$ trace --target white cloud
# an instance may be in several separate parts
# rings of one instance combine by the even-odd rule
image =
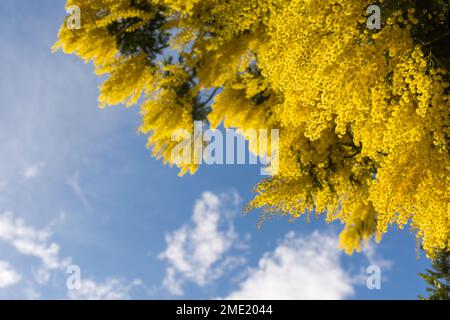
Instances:
[[[31,268],[33,278],[36,284],[41,285],[47,284],[52,275],[55,270],[64,271],[70,263],[71,258],[61,259],[59,252],[59,245],[51,241],[51,233],[49,228],[39,229],[29,225],[23,220],[19,218],[15,218],[12,213],[7,212],[0,215],[0,240],[14,247],[21,255],[37,257],[41,262],[39,266]],[[67,290],[67,296],[71,299],[85,299],[92,300],[104,299],[108,300],[125,299],[130,299],[130,293],[132,289],[138,286],[143,286],[142,281],[138,279],[128,283],[118,278],[111,277],[103,282],[97,282],[92,278],[82,279],[80,290]],[[20,281],[22,277],[10,267],[9,263],[0,261],[0,288],[8,287]],[[29,282],[24,291],[24,296],[29,299],[33,299],[40,298],[41,292]]]
[[[267,253],[260,259],[257,268],[249,270],[246,277],[237,290],[228,295],[227,299],[253,299],[257,300],[272,299],[300,300],[309,299],[343,299],[354,294],[353,281],[341,265],[337,238],[333,236],[322,234],[317,231],[306,237],[301,237],[292,232],[288,233],[273,252]]]
[[[48,282],[51,276],[51,272],[46,268],[45,267],[41,267],[32,273],[35,280],[38,284],[44,284]]]
[[[36,280],[40,283],[44,283],[49,278],[48,273],[49,270],[61,269],[68,265],[71,259],[60,259],[59,254],[59,245],[50,241],[51,234],[48,229],[42,229],[40,230],[28,225],[21,218],[14,218],[13,213],[7,212],[0,215],[0,240],[4,241],[15,248],[20,254],[28,256],[33,256],[41,260],[42,265],[36,273]]]
[[[28,179],[36,178],[41,173],[41,169],[45,166],[45,163],[44,162],[40,162],[38,163],[37,163],[27,167],[24,171],[23,174],[23,178]]]
[[[12,269],[9,263],[4,261],[0,261],[0,288],[5,288],[13,285],[17,283],[21,280],[21,275],[16,272],[16,271]]]
[[[242,263],[242,257],[227,255],[232,248],[237,246],[239,238],[233,227],[233,218],[238,211],[239,197],[236,193],[216,195],[210,192],[204,192],[195,205],[190,223],[185,225],[166,236],[167,247],[160,255],[161,259],[167,261],[168,265],[163,284],[173,295],[183,295],[183,283],[192,282],[199,286],[205,286],[222,275],[224,271]]]
[[[75,300],[126,300],[131,298],[130,294],[131,290],[137,286],[142,286],[142,281],[138,279],[135,280],[130,283],[126,283],[122,280],[117,278],[110,278],[105,281],[101,283],[99,283],[91,279],[82,280],[80,289],[68,290],[68,298]]]

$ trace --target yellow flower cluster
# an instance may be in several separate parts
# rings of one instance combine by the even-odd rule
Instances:
[[[371,3],[364,1],[325,1],[319,2],[293,0],[271,21],[268,44],[260,52],[260,66],[273,90],[283,92],[284,102],[273,108],[274,116],[284,131],[280,154],[283,159],[279,176],[262,184],[251,207],[264,207],[290,213],[297,216],[305,212],[325,213],[329,221],[340,219],[345,225],[340,244],[349,252],[360,249],[361,240],[368,239],[375,233],[378,240],[393,222],[402,228],[409,222],[416,231],[430,257],[438,250],[448,248],[450,239],[450,156],[444,137],[449,124],[448,86],[445,69],[431,67],[419,46],[414,43],[410,30],[418,21],[414,16],[414,8],[405,13],[396,10],[381,31],[374,33],[360,27],[364,20],[364,9]],[[292,172],[296,172],[298,176],[292,178]]]
[[[155,15],[130,7],[130,0],[68,0],[68,6],[75,4],[81,8],[84,26],[79,30],[69,30],[63,25],[56,47],[94,64],[98,73],[110,75],[101,88],[100,102],[102,106],[124,103],[131,106],[145,93],[142,107],[143,121],[141,132],[150,134],[149,143],[153,148],[153,153],[171,164],[170,152],[176,143],[170,140],[171,133],[178,128],[192,129],[196,97],[204,90],[221,89],[211,104],[212,111],[208,117],[212,127],[218,127],[223,120],[225,127],[237,127],[243,129],[278,128],[282,131],[279,149],[280,162],[277,175],[261,182],[256,188],[257,195],[248,208],[263,208],[270,213],[285,213],[297,218],[304,214],[325,215],[328,222],[339,220],[345,225],[341,237],[341,246],[349,253],[360,249],[361,243],[374,236],[378,241],[393,223],[402,228],[408,224],[415,229],[428,255],[432,257],[436,251],[450,247],[450,124],[447,69],[434,63],[411,34],[420,23],[414,8],[394,10],[384,17],[382,30],[376,31],[366,29],[366,8],[373,3],[367,0],[329,0],[323,1],[301,0],[164,0],[139,0],[164,7],[167,21],[164,27],[171,31],[171,47],[182,60],[169,65],[161,62],[150,64],[144,53],[125,56],[117,49],[116,38],[107,31],[108,24],[128,18],[140,19],[123,32],[134,32]],[[177,90],[190,80],[193,73],[196,77],[189,90],[180,97]],[[196,166],[182,166],[182,173],[196,171]]]

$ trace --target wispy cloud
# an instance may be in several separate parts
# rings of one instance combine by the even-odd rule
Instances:
[[[0,215],[0,239],[13,247],[21,254],[27,256],[33,256],[41,260],[41,265],[36,274],[36,280],[41,283],[46,282],[49,277],[49,270],[62,269],[70,263],[70,258],[62,259],[59,256],[59,251],[60,249],[58,244],[50,241],[51,233],[48,229],[37,229],[25,223],[23,219],[14,217],[13,213],[7,212]]]
[[[42,169],[45,165],[45,162],[39,162],[25,168],[25,169],[22,176],[23,176],[24,179],[30,179],[35,178],[40,175]]]
[[[316,231],[309,236],[303,237],[291,232],[280,242],[273,252],[266,253],[259,261],[258,266],[247,271],[247,276],[237,290],[228,295],[225,299],[254,299],[258,300],[269,299],[300,299],[344,299],[354,294],[353,281],[349,274],[344,270],[340,260],[341,254],[338,250],[338,239],[334,236],[320,233]]]
[[[70,186],[85,208],[88,209],[90,208],[90,204],[80,184],[79,179],[79,173],[77,172],[67,178],[67,182],[69,186]]]
[[[138,278],[130,283],[126,283],[124,280],[117,278],[109,278],[103,282],[97,282],[92,279],[87,279],[82,281],[80,289],[68,291],[68,298],[75,300],[126,300],[131,298],[130,292],[135,288],[142,285],[142,281]]]
[[[0,240],[12,246],[20,255],[36,257],[41,261],[39,265],[30,265],[32,277],[24,277],[13,269],[8,261],[0,261],[0,288],[5,288],[14,285],[23,280],[25,287],[24,289],[22,285],[23,295],[19,298],[35,299],[41,297],[43,285],[48,285],[49,280],[56,271],[63,273],[71,262],[71,258],[60,258],[60,246],[51,240],[52,233],[49,227],[41,229],[32,226],[20,218],[16,218],[11,212],[0,214]],[[117,277],[111,277],[102,282],[97,281],[91,277],[81,278],[81,288],[72,290],[67,289],[66,294],[68,299],[104,299],[108,300],[123,299],[130,299],[131,291],[137,287],[147,288],[139,278],[129,282]],[[60,283],[57,287],[62,287]]]
[[[238,211],[240,199],[236,193],[231,193],[218,195],[211,192],[204,192],[195,205],[191,221],[177,230],[166,235],[167,248],[160,254],[160,258],[168,263],[163,284],[173,295],[183,295],[183,284],[188,281],[200,286],[205,286],[222,275],[224,271],[242,263],[243,257],[229,255],[230,250],[238,244],[238,237],[233,225],[233,219]]]
[[[393,262],[393,261],[386,259],[383,257],[381,255],[377,250],[376,245],[372,242],[370,242],[362,248],[362,252],[366,257],[370,265],[376,265],[383,269],[388,270],[392,268]]]
[[[21,280],[22,276],[13,269],[8,262],[2,261],[0,261],[0,288],[5,288],[13,285],[17,283]]]
[[[362,246],[361,253],[366,260],[366,261],[361,267],[359,273],[353,276],[353,282],[357,285],[362,285],[366,286],[368,278],[368,270],[367,272],[369,266],[375,266],[379,267],[382,274],[381,280],[384,282],[390,281],[386,271],[392,270],[391,269],[394,263],[394,262],[383,257],[379,250],[380,246],[371,241]]]

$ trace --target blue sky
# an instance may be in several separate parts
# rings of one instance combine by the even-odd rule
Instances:
[[[393,228],[380,245],[372,245],[362,253],[347,257],[337,249],[337,236],[341,228],[339,224],[326,225],[321,219],[307,223],[304,218],[293,222],[278,216],[257,229],[259,212],[242,215],[242,207],[253,197],[252,188],[261,178],[258,166],[246,165],[224,166],[203,166],[195,176],[177,177],[177,171],[150,157],[149,150],[145,148],[146,137],[136,133],[140,122],[138,106],[128,109],[119,106],[100,110],[97,105],[99,79],[93,74],[92,67],[71,56],[49,52],[65,13],[63,0],[20,1],[2,0],[0,4],[0,39],[2,46],[0,62],[0,199],[0,298],[82,299],[86,298],[149,299],[274,298],[389,299],[414,299],[425,292],[425,283],[416,275],[430,265],[422,254],[417,258],[415,236],[408,229],[400,231]],[[369,290],[366,285],[366,268],[372,264],[380,265],[382,273],[382,290]],[[81,290],[68,290],[66,268],[71,264],[81,267]]]

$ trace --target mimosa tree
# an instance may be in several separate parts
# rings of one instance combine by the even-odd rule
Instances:
[[[378,241],[393,223],[402,228],[408,224],[414,229],[428,256],[432,258],[450,248],[450,174],[449,33],[449,1],[434,0],[426,1],[387,0],[376,3],[381,9],[381,29],[367,29],[367,8],[374,3],[366,0],[120,0],[67,0],[67,6],[78,6],[81,14],[80,29],[74,29],[65,23],[61,28],[55,48],[94,64],[96,74],[107,78],[100,89],[99,106],[140,104],[142,119],[141,132],[148,135],[153,154],[168,164],[180,166],[181,174],[195,172],[199,167],[191,163],[174,163],[170,152],[178,142],[171,139],[173,131],[181,128],[193,131],[193,121],[201,120],[215,129],[223,122],[225,127],[280,129],[280,142],[277,150],[280,160],[278,173],[256,185],[256,195],[249,208],[263,208],[267,214],[284,213],[296,218],[306,214],[324,216],[328,222],[339,221],[345,225],[340,237],[341,246],[348,253],[359,250],[362,242],[374,237]]]

